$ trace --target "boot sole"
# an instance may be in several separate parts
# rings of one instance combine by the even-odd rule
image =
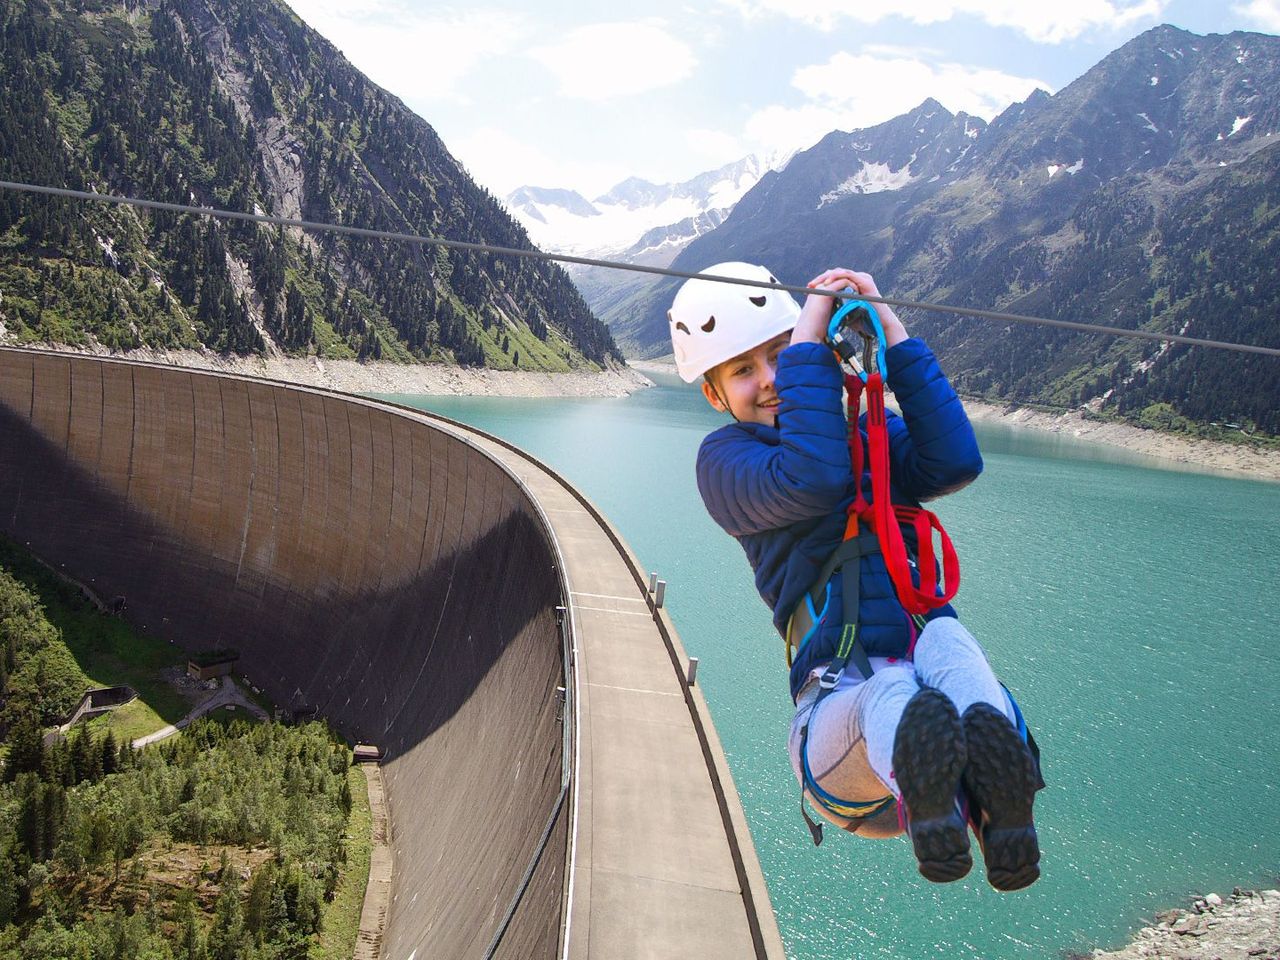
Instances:
[[[983,813],[984,819],[978,832],[987,870],[988,881],[995,890],[1007,892],[1024,888],[1038,879],[1040,853],[1032,811],[1037,782],[1034,760],[1028,748],[1004,714],[989,704],[979,703],[967,709],[962,722],[969,752],[968,765],[963,776],[964,786]]]
[[[913,697],[905,709],[896,734],[893,755],[894,775],[908,814],[908,833],[912,842],[920,873],[931,882],[950,882],[965,876],[972,867],[967,825],[956,806],[956,796],[967,761],[965,734],[959,715],[949,698],[936,689],[924,688]]]

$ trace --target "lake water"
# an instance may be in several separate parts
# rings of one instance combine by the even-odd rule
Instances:
[[[689,653],[700,658],[699,675],[745,806],[789,956],[802,960],[862,958],[1059,958],[1069,952],[1120,945],[1157,910],[1182,904],[1194,893],[1276,884],[1280,866],[1280,738],[1276,734],[1280,655],[1272,620],[1280,558],[1280,485],[1153,468],[1123,451],[997,426],[978,425],[987,469],[976,484],[935,504],[960,553],[963,579],[956,607],[1020,702],[1042,748],[1047,789],[1036,800],[1044,876],[1028,890],[1002,896],[986,885],[979,855],[969,878],[944,886],[922,880],[905,841],[866,841],[830,830],[821,849],[814,849],[798,811],[798,791],[784,751],[791,710],[782,648],[740,548],[708,519],[694,484],[694,459],[700,439],[723,421],[692,390],[673,378],[623,400],[394,397],[509,438],[564,474],[606,512],[647,568],[668,580],[667,603]]]

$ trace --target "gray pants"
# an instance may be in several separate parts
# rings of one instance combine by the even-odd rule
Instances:
[[[789,738],[789,750],[796,777],[804,785],[800,754],[801,728],[809,721],[807,752],[810,772],[822,789],[847,802],[870,802],[890,794],[899,795],[892,768],[892,754],[897,727],[907,703],[923,684],[939,689],[953,701],[961,715],[972,703],[985,702],[1000,708],[1013,722],[1014,708],[996,678],[979,643],[955,618],[941,617],[930,621],[921,633],[913,653],[914,662],[891,658],[870,658],[874,676],[865,680],[852,668],[809,720],[818,694],[817,670],[801,691]],[[851,821],[815,805],[823,816],[844,829],[869,837],[890,837],[902,832],[894,807],[868,819]]]

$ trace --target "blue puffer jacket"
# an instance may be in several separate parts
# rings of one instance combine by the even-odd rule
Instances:
[[[754,571],[758,591],[774,612],[774,626],[785,636],[787,621],[842,538],[847,509],[855,494],[847,437],[841,372],[828,346],[806,343],[789,346],[779,355],[775,386],[780,398],[777,428],[751,423],[730,423],[705,437],[697,458],[698,488],[713,519],[742,544]],[[888,413],[892,502],[912,506],[965,486],[981,472],[982,461],[973,431],[961,403],[924,342],[913,337],[886,351],[886,380],[903,414]],[[864,558],[860,572],[859,634],[871,656],[904,656],[911,641],[910,620],[898,601],[881,554]],[[840,631],[841,578],[831,577],[828,611],[818,631],[797,655],[790,674],[793,700],[811,669],[832,659]],[[869,467],[861,479],[867,502],[872,498]],[[929,617],[957,615],[949,604],[930,613]],[[903,530],[909,552],[916,548],[910,530]],[[865,414],[859,423],[865,452],[866,442]]]

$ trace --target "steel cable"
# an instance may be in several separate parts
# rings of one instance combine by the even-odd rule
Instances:
[[[0,180],[0,189],[80,200],[86,200],[223,219],[239,220],[320,232],[328,232],[375,239],[522,257],[530,259],[560,262],[645,273],[682,279],[699,278],[752,287],[782,290],[803,295],[814,294],[839,297],[843,294],[780,283],[769,284],[754,280],[720,276],[528,249],[501,246],[250,213]],[[1174,334],[1124,328],[890,297],[860,295],[860,299],[896,307],[945,312],[1003,322],[1045,326],[1084,332],[1205,347],[1280,357],[1280,348],[1190,337]]]

